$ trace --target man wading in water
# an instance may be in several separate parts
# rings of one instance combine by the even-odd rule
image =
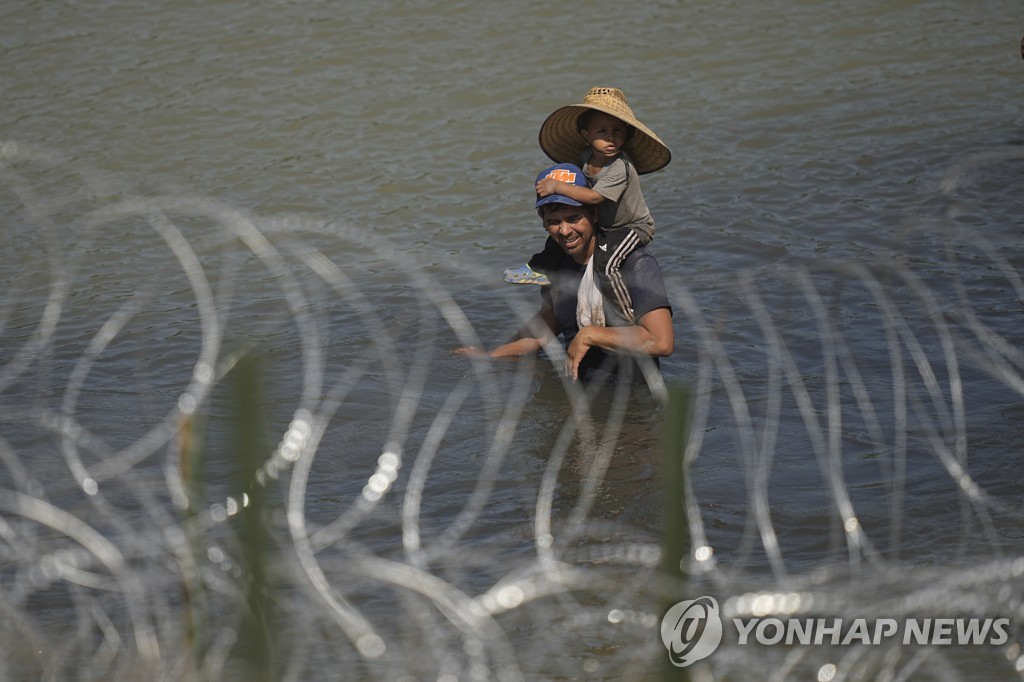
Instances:
[[[621,271],[632,301],[632,311],[623,311],[603,296],[594,271],[593,256],[600,243],[595,208],[560,194],[537,196],[536,207],[546,231],[564,253],[550,275],[551,285],[541,287],[541,309],[508,342],[486,352],[476,347],[462,347],[455,350],[457,354],[513,357],[537,352],[557,336],[561,336],[566,348],[566,373],[575,380],[614,379],[634,359],[657,362],[657,358],[670,355],[674,348],[672,313],[659,266],[646,247],[636,248],[623,262]],[[584,187],[588,186],[582,170],[571,164],[559,164],[540,173],[538,182],[554,173],[564,182]],[[633,369],[635,379],[642,375],[638,368]]]

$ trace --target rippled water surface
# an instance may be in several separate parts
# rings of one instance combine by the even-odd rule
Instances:
[[[536,306],[536,289],[503,284],[500,271],[521,263],[542,244],[531,184],[546,162],[536,138],[545,116],[599,85],[622,87],[638,116],[672,148],[672,164],[642,181],[658,230],[652,246],[668,282],[678,343],[662,374],[691,395],[689,522],[698,559],[688,594],[713,593],[737,615],[747,590],[833,595],[825,610],[867,617],[960,613],[925,588],[965,594],[973,615],[1022,614],[1021,403],[1024,192],[1024,11],[1010,0],[747,1],[553,4],[549,2],[17,2],[0,7],[0,486],[1,678],[129,678],[155,666],[172,678],[194,666],[212,676],[242,665],[255,646],[234,606],[248,597],[240,475],[232,371],[248,355],[261,358],[258,415],[247,428],[268,452],[292,436],[305,447],[260,461],[272,565],[267,588],[281,623],[275,668],[287,679],[327,679],[642,678],[663,666],[657,620],[667,594],[656,585],[662,516],[661,423],[681,419],[652,396],[574,390],[546,360],[474,365],[448,351],[465,342],[502,342]],[[775,679],[852,679],[1017,679],[1022,653],[1013,640],[1000,647],[881,652],[757,650],[730,645],[703,669],[717,679],[745,679],[771,665]],[[194,440],[201,489],[191,489],[185,454]]]

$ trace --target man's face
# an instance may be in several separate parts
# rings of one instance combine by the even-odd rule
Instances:
[[[593,212],[587,207],[555,203],[542,206],[542,218],[543,224],[548,233],[573,260],[581,264],[586,263],[594,251],[595,243],[595,228],[592,221]]]

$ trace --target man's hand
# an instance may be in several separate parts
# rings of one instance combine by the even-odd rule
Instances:
[[[589,349],[596,346],[610,352],[644,354],[655,357],[666,357],[674,351],[674,334],[672,326],[671,314],[667,308],[659,308],[645,314],[635,326],[621,327],[606,327],[588,326],[580,329],[566,350],[566,373],[574,380],[578,380],[579,365]]]
[[[578,377],[579,365],[589,349],[595,345],[593,341],[594,333],[597,328],[592,326],[588,326],[581,329],[575,336],[566,351],[566,371],[573,381],[577,381]]]

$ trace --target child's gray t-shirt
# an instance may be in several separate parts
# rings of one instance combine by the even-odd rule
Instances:
[[[652,238],[654,231],[654,221],[642,193],[638,174],[631,160],[623,153],[594,176],[587,175],[593,190],[605,198],[598,208],[598,224],[605,229],[616,229],[626,227],[638,228]],[[582,154],[580,166],[585,169],[594,151],[588,149]]]

